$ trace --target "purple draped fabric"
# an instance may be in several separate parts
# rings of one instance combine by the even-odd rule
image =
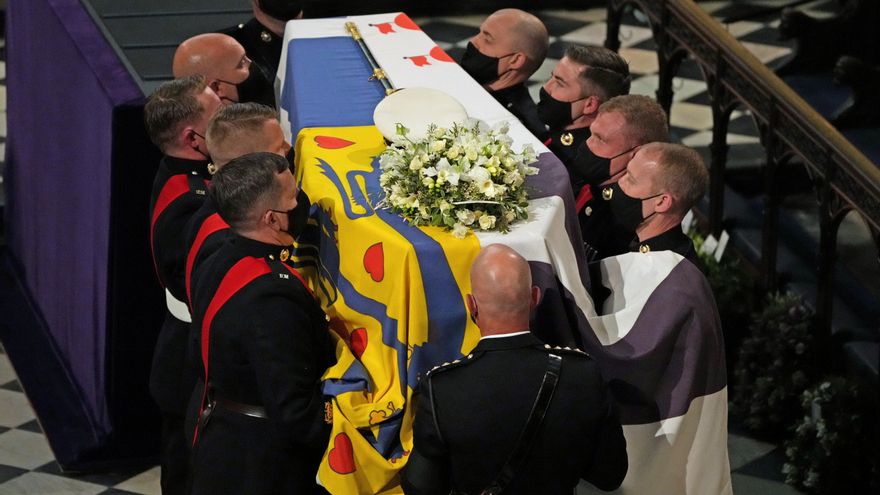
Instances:
[[[23,269],[23,278],[78,386],[99,438],[110,429],[105,393],[105,369],[112,129],[114,107],[144,96],[79,0],[24,0],[9,2],[7,42],[8,132],[6,181],[9,246]]]

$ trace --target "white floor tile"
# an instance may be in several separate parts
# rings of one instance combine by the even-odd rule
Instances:
[[[0,385],[5,384],[17,378],[11,363],[6,355],[2,354],[0,357]],[[3,116],[5,117],[5,113]]]
[[[712,138],[712,131],[708,130],[689,135],[682,140],[682,144],[692,147],[707,147],[711,144]],[[740,144],[749,144],[760,143],[760,139],[756,136],[750,136],[727,133],[727,145]]]
[[[0,79],[5,79],[6,77],[6,62],[4,61],[0,61]]]
[[[0,426],[13,428],[35,419],[34,413],[24,393],[0,389]]]
[[[560,37],[561,40],[568,42],[596,46],[604,46],[606,28],[604,23],[595,23],[579,28]]]
[[[673,101],[680,101],[688,99],[707,90],[705,82],[698,80],[676,77],[673,80],[673,86],[672,88],[674,92]],[[647,94],[654,96],[659,84],[659,76],[655,74],[634,78],[632,86],[638,88],[638,92],[631,89],[631,93],[638,94]]]
[[[160,484],[159,486],[160,476],[160,468],[156,466],[114,487],[115,488],[136,493],[143,495],[161,495]]]
[[[746,21],[733,22],[735,23],[721,24],[733,37],[741,37],[763,28],[765,24],[756,22]]]
[[[44,435],[21,430],[10,430],[0,435],[0,464],[27,469],[34,469],[54,460],[54,456]]]
[[[711,129],[713,125],[712,110],[709,106],[683,102],[674,102],[670,114],[670,124],[674,126],[701,131]]]
[[[742,42],[742,45],[752,53],[757,58],[763,63],[767,64],[772,61],[791,53],[791,49],[787,47],[783,47],[749,42]]]
[[[99,485],[43,473],[29,472],[0,485],[0,493],[11,495],[31,495],[35,494],[46,495],[96,495],[106,490],[106,487]]]
[[[656,52],[651,50],[638,49],[622,47],[619,51],[620,55],[629,63],[630,72],[633,74],[649,74],[658,72],[658,61]]]

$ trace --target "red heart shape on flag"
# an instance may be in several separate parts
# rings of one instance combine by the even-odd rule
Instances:
[[[438,61],[447,62],[455,62],[440,46],[436,46],[430,50],[430,56]]]
[[[325,136],[321,135],[319,136],[315,136],[314,140],[319,147],[327,149],[339,149],[347,147],[355,144],[354,142],[339,138],[330,136]]]
[[[420,67],[427,65],[430,65],[430,62],[427,60],[427,56],[423,55],[418,55],[420,56],[411,56],[406,58],[410,59],[415,65],[415,66]]]
[[[379,242],[371,246],[366,250],[363,261],[364,267],[366,271],[371,277],[374,282],[381,282],[384,278],[384,254],[382,242]]]
[[[372,26],[378,28],[379,32],[382,34],[386,34],[395,32],[391,23],[380,23],[378,24],[369,24]]]
[[[406,29],[413,30],[420,30],[419,26],[415,23],[412,20],[407,14],[402,13],[395,17],[394,23],[399,26]]]
[[[357,358],[360,359],[364,352],[368,343],[368,336],[365,328],[357,328],[351,332],[350,339],[350,348]]]
[[[334,448],[329,451],[328,458],[329,465],[333,471],[339,474],[349,474],[356,471],[351,440],[344,432],[336,435],[334,442]]]

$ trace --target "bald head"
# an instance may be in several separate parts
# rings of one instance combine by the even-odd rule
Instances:
[[[230,36],[218,33],[206,33],[189,38],[180,44],[174,54],[172,69],[175,78],[199,74],[205,76],[210,87],[223,99],[229,101],[237,101],[238,97],[236,86],[245,80],[249,74],[250,59],[245,55],[245,50],[240,43]]]
[[[496,11],[487,18],[500,21],[500,25],[505,26],[510,50],[524,53],[528,59],[525,70],[530,75],[540,67],[546,56],[549,44],[549,37],[547,29],[541,20],[534,15],[518,9],[508,8]]]
[[[506,333],[528,329],[530,311],[537,301],[537,288],[533,290],[530,269],[527,261],[511,248],[500,244],[493,244],[484,248],[476,258],[471,269],[472,298],[468,300],[472,314],[477,313],[477,321],[483,335]]]

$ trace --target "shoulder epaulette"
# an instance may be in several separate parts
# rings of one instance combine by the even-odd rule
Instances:
[[[589,354],[582,350],[577,348],[556,346],[551,346],[548,344],[543,345],[543,349],[549,352],[560,353],[568,355],[573,355],[583,357],[592,358]]]
[[[471,354],[451,362],[447,362],[434,367],[426,373],[426,377],[434,376],[439,373],[447,371],[468,364],[481,356],[483,353],[475,354],[471,353]]]

